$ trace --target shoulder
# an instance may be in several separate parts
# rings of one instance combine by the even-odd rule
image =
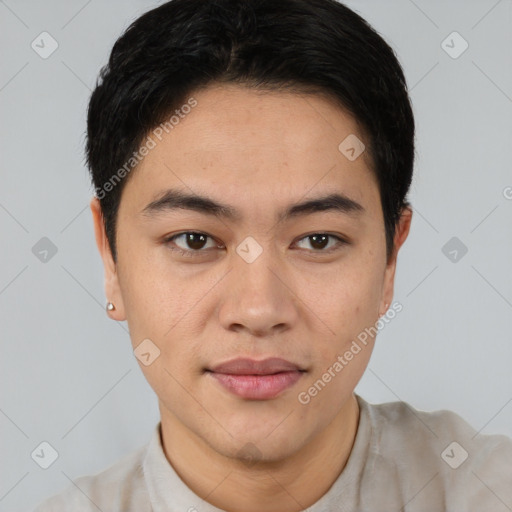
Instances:
[[[464,419],[455,412],[447,410],[438,410],[429,412],[417,409],[406,402],[401,401],[378,404],[370,404],[362,400],[372,431],[371,441],[375,464],[390,469],[402,479],[418,483],[430,481],[429,487],[434,488],[445,494],[447,504],[453,502],[459,504],[462,498],[466,510],[490,509],[491,504],[497,510],[512,508],[512,439],[503,435],[485,435],[478,432]]]
[[[418,409],[406,402],[399,401],[376,404],[372,404],[363,401],[368,412],[373,427],[378,427],[379,433],[383,438],[390,437],[403,437],[410,438],[412,433],[421,437],[425,437],[435,440],[436,438],[449,436],[472,437],[476,432],[463,418],[453,411],[447,410],[426,411]]]
[[[51,496],[41,503],[33,512],[67,512],[77,510],[84,512],[103,510],[137,510],[141,512],[149,510],[149,499],[144,481],[143,464],[148,445],[145,445],[127,455],[97,474],[75,478],[61,493]]]
[[[447,442],[459,442],[462,448],[466,447],[470,451],[466,460],[471,463],[482,464],[485,455],[503,448],[507,453],[512,447],[512,439],[504,435],[486,435],[480,433],[462,417],[453,411],[447,410],[424,411],[416,408],[404,401],[397,401],[388,403],[374,404],[366,403],[368,415],[376,437],[382,441],[398,440],[402,443],[413,446],[423,444],[431,447],[448,448]],[[457,451],[456,447],[451,447]]]

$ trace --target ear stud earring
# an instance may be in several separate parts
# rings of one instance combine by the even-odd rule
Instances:
[[[111,302],[107,302],[106,307],[107,312],[110,312],[115,310],[115,305]]]

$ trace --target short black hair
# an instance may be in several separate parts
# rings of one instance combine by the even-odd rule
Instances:
[[[116,262],[116,220],[123,188],[137,162],[134,157],[148,133],[163,122],[195,92],[210,85],[228,83],[270,90],[286,90],[327,95],[352,116],[365,135],[366,156],[370,157],[372,170],[378,182],[385,226],[387,256],[392,255],[394,233],[403,207],[410,206],[406,198],[413,175],[415,124],[404,73],[392,48],[362,17],[336,0],[172,0],[144,14],[133,22],[114,45],[107,65],[103,67],[89,103],[86,156],[96,194],[100,201],[106,233],[113,256]]]

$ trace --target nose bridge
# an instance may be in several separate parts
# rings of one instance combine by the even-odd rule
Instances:
[[[284,272],[284,266],[280,260],[271,242],[264,244],[259,244],[253,239],[246,239],[238,246],[233,258],[227,291],[220,312],[220,320],[226,329],[239,329],[243,327],[250,331],[261,333],[267,332],[278,327],[282,329],[291,324],[296,319],[295,302],[289,286],[282,284],[287,281]]]
[[[234,270],[244,287],[253,291],[253,295],[265,295],[270,293],[273,295],[280,292],[277,288],[278,281],[276,275],[279,271],[280,266],[278,260],[271,254],[272,250],[266,249],[254,261],[248,262],[241,258],[236,262]]]

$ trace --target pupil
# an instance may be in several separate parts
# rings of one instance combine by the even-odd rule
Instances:
[[[190,248],[195,249],[201,249],[204,245],[205,240],[205,236],[201,234],[189,233],[187,236],[187,242]],[[201,240],[198,243],[197,238]]]
[[[316,249],[325,247],[327,244],[328,240],[328,236],[326,235],[313,235],[309,238],[313,241],[311,245]],[[318,244],[321,247],[317,247]],[[322,240],[319,242],[320,238]]]

